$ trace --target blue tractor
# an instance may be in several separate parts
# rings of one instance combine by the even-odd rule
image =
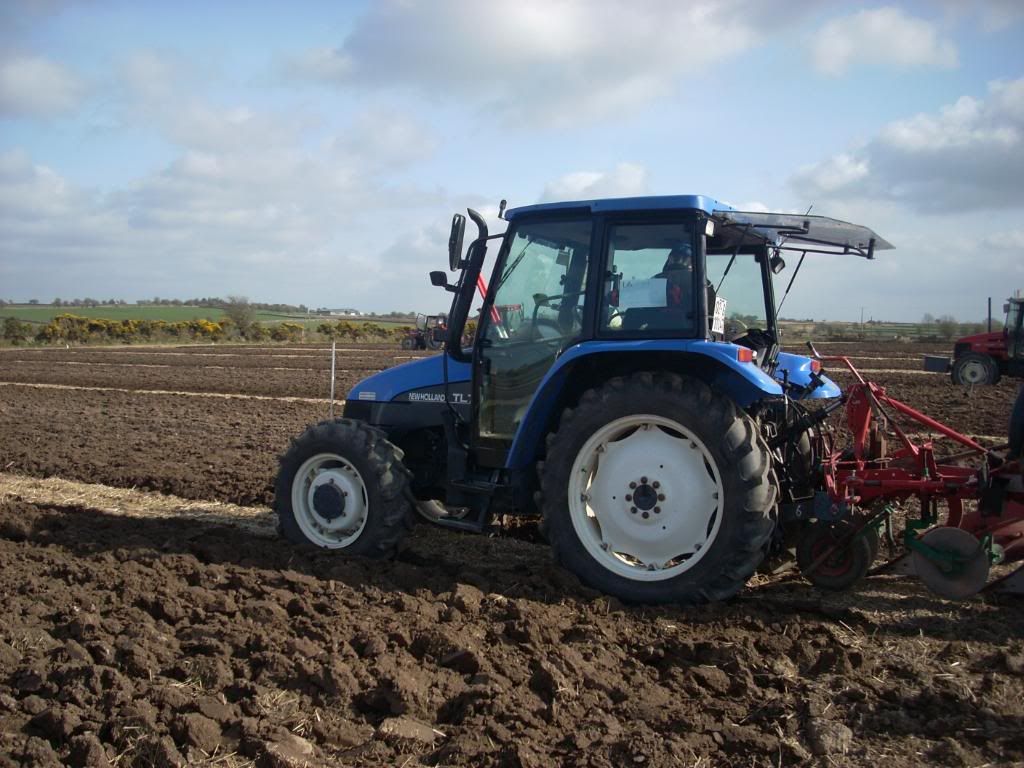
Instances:
[[[840,391],[812,359],[780,351],[774,282],[785,267],[783,251],[800,253],[794,276],[807,253],[843,253],[872,258],[876,250],[892,247],[867,228],[820,216],[742,212],[705,196],[661,196],[540,204],[503,211],[507,231],[491,236],[481,215],[467,211],[479,233],[463,254],[464,216],[454,216],[448,250],[454,284],[441,272],[431,272],[431,283],[453,293],[444,353],[387,370],[363,380],[348,394],[343,418],[309,427],[281,457],[275,503],[282,531],[291,541],[371,557],[391,556],[418,514],[443,527],[482,532],[501,514],[537,515],[558,560],[585,583],[626,601],[647,603],[695,603],[725,599],[739,591],[772,548],[782,547],[803,502],[816,496],[814,429],[839,403]],[[497,240],[497,250],[472,347],[461,344],[490,244]]]

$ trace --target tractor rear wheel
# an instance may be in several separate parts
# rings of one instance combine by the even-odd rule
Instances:
[[[557,430],[549,436],[547,456],[541,476],[542,506],[548,535],[558,560],[590,586],[629,602],[693,604],[726,599],[740,590],[763,559],[774,527],[772,516],[778,492],[772,480],[770,455],[759,438],[756,425],[729,400],[698,380],[673,374],[638,373],[626,378],[616,378],[584,394],[577,408],[565,410]]]
[[[954,383],[962,385],[994,385],[1000,380],[1000,373],[998,365],[992,357],[981,353],[970,352],[962,355],[955,360],[952,367],[951,376]]]
[[[384,433],[361,422],[349,419],[340,419],[311,426],[295,440],[281,458],[275,485],[275,507],[282,533],[294,543],[342,551],[349,554],[373,557],[391,556],[414,520],[407,492],[410,473],[402,463],[403,452],[387,440]]]
[[[406,350],[412,350],[416,347],[416,342],[411,336],[405,336],[401,341],[401,349]]]

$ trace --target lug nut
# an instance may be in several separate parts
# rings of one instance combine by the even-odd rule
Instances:
[[[666,497],[665,496],[664,494],[658,494],[658,501],[664,501]]]
[[[638,510],[637,509],[634,505],[631,509],[630,508],[631,513],[636,514]]]
[[[650,515],[649,514],[649,513],[645,511],[645,512],[642,513],[642,517],[645,519],[648,519]]]
[[[656,489],[660,488],[660,484],[658,481],[654,481],[652,484],[652,486],[655,490]]]
[[[632,496],[631,494],[627,494],[625,497],[625,499],[627,502],[631,502],[632,500]]]
[[[641,478],[641,482],[642,484],[646,484],[648,482],[648,478],[645,476]]]
[[[635,489],[637,487],[637,483],[635,482],[630,482],[629,486],[631,489]]]
[[[661,510],[659,506],[655,506],[653,511],[657,514],[661,514],[660,513]]]

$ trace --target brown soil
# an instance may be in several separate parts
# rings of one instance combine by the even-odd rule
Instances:
[[[20,496],[22,484],[0,480],[0,765],[172,765],[187,761],[215,765],[773,766],[782,765],[1004,765],[1024,760],[1024,618],[1019,597],[986,597],[955,605],[938,599],[914,581],[875,577],[847,594],[824,594],[793,578],[758,579],[730,604],[685,610],[626,607],[590,591],[552,563],[548,548],[515,537],[467,537],[420,525],[396,562],[368,562],[297,549],[274,537],[261,510],[203,512],[171,499],[159,517],[128,495],[112,506],[87,493]],[[306,424],[326,416],[326,403],[2,386],[0,390],[0,471],[160,490],[190,499],[268,505],[277,455]],[[323,370],[269,371],[284,366],[264,349],[174,349],[200,364],[154,368],[115,366],[118,387],[303,396],[314,375],[323,394]],[[941,376],[887,373],[873,376],[908,403],[975,434],[1003,435],[1015,383],[968,392]],[[9,352],[0,355],[0,379],[82,385],[81,372],[106,366],[6,364]],[[918,360],[920,347],[846,347],[827,351]],[[139,361],[138,348],[87,351],[92,363]],[[896,361],[854,361],[864,367],[900,368]],[[391,365],[393,348],[369,353]]]
[[[993,601],[954,606],[929,596],[914,584],[877,579],[849,595],[821,595],[801,584],[784,582],[750,589],[729,605],[687,610],[627,608],[591,592],[552,564],[545,548],[515,540],[460,536],[422,527],[396,562],[366,562],[300,551],[238,527],[173,520],[127,518],[75,507],[35,506],[11,498],[0,506],[0,590],[5,595],[6,619],[0,631],[0,749],[9,764],[99,764],[116,756],[126,765],[167,765],[183,758],[202,763],[232,754],[271,765],[330,764],[361,765],[769,765],[815,762],[849,765],[981,764],[1024,760],[1022,683],[1024,621],[1018,607]]]
[[[321,405],[238,398],[217,398],[0,386],[0,471],[46,476],[52,475],[116,486],[145,488],[197,499],[215,499],[243,504],[270,503],[277,457],[308,424],[327,417],[327,402]]]

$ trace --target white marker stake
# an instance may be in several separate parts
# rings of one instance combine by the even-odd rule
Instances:
[[[330,393],[329,418],[333,420],[334,416],[335,381],[336,341],[332,340],[331,359]]]

